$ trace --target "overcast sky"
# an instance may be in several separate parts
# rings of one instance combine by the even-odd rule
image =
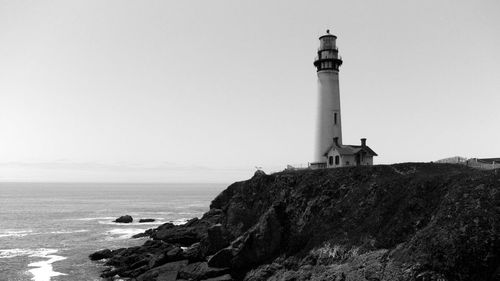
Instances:
[[[340,70],[340,85],[344,144],[358,144],[361,137],[366,137],[368,145],[380,155],[374,161],[379,164],[413,161],[430,161],[456,155],[468,157],[500,157],[500,1],[219,1],[102,1],[38,1],[0,1],[0,181],[100,181],[229,182],[249,178],[257,165],[269,172],[282,169],[288,164],[306,164],[313,159],[317,77],[313,63],[320,37],[328,27],[335,34],[344,63]]]

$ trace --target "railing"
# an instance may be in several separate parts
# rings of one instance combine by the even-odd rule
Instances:
[[[333,57],[322,57],[320,60],[319,56],[316,56],[314,60],[314,61],[323,60],[342,60],[342,57],[341,56]]]
[[[301,163],[302,164],[287,164],[286,168],[284,169],[287,171],[304,170],[309,168],[309,166],[310,165]]]
[[[327,163],[325,162],[315,162],[313,163],[309,163],[309,165],[308,165],[310,169],[320,169],[327,168]]]
[[[314,163],[310,163],[304,164],[305,163],[295,164],[288,164],[284,171],[295,171],[311,169],[322,169],[327,168],[327,163],[325,162],[312,162]]]
[[[323,48],[323,49],[320,47],[318,47],[317,51],[318,51],[333,50],[338,52],[338,50],[339,50],[337,46],[336,47],[330,48]]]

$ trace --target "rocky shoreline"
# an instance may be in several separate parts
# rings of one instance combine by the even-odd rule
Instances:
[[[207,213],[178,226],[168,223],[136,236],[151,238],[141,246],[111,250],[103,250],[90,255],[91,260],[104,260],[107,268],[101,276],[109,280],[119,277],[135,280],[246,280],[250,281],[271,280],[380,280],[450,281],[455,280],[500,280],[500,176],[494,171],[480,171],[457,165],[424,163],[407,163],[403,164],[307,171],[285,172],[269,175],[258,173],[250,180],[234,183],[213,200]]]

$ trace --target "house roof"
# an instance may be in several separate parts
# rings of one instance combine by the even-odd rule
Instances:
[[[337,150],[338,151],[340,155],[353,155],[358,153],[361,151],[363,151],[372,156],[378,156],[371,148],[367,146],[355,145],[340,145],[332,144],[327,150],[324,154],[325,156],[333,149]]]

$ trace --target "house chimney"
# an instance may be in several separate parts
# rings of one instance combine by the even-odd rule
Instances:
[[[361,146],[364,147],[366,146],[366,138],[361,138]]]
[[[340,147],[339,143],[338,142],[339,137],[338,139],[338,137],[334,137],[333,140],[333,142],[336,147]]]

